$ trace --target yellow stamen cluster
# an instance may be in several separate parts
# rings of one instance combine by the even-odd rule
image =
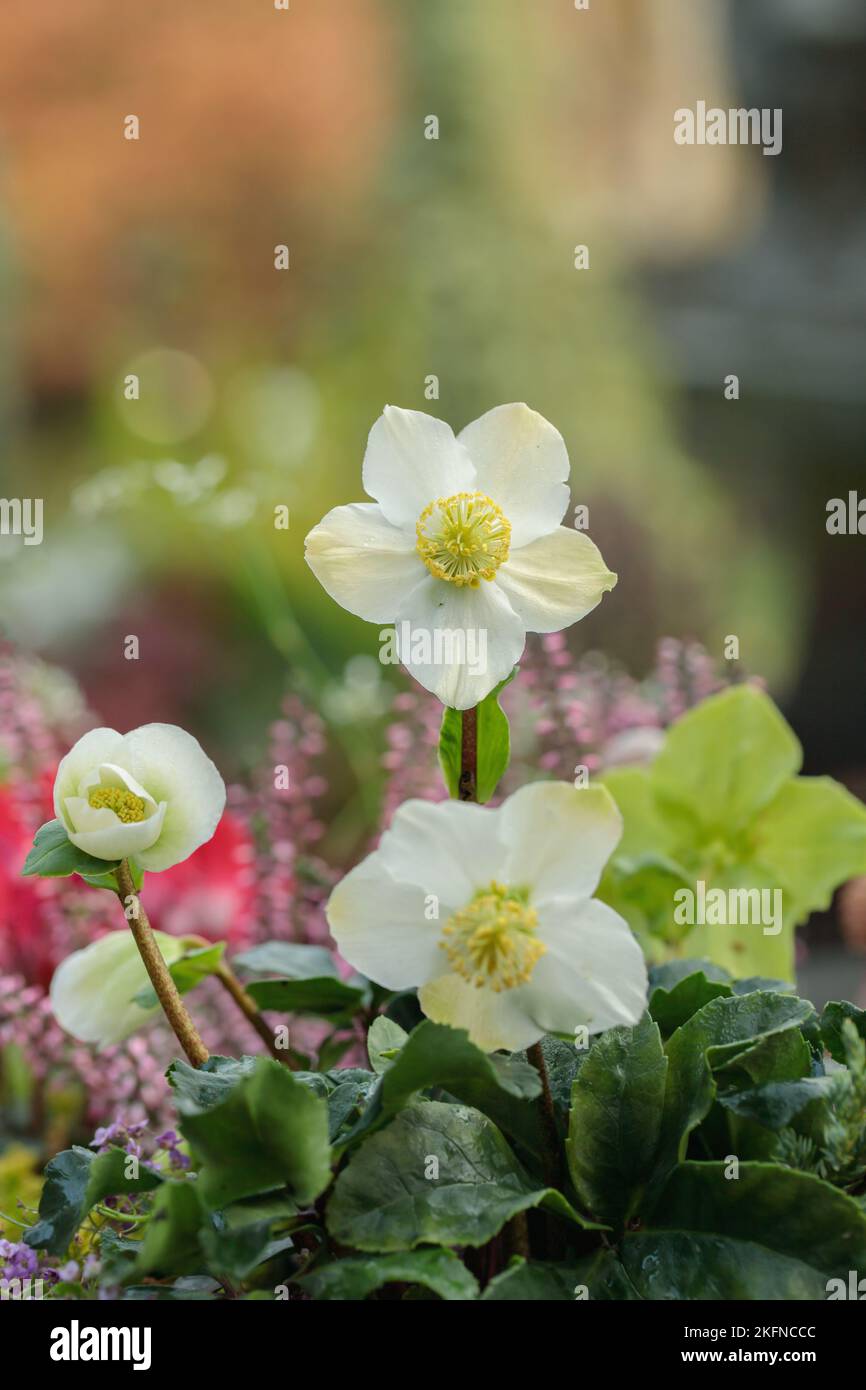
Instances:
[[[529,906],[525,890],[511,889],[494,881],[488,887],[477,892],[468,905],[455,913],[443,928],[444,941],[440,943],[455,971],[477,988],[486,987],[496,992],[517,987],[528,981],[539,958],[545,953],[546,947],[536,936],[537,912]]]
[[[478,587],[481,579],[493,580],[498,567],[508,559],[511,533],[511,525],[498,506],[486,494],[462,492],[450,497],[434,501],[423,511],[416,524],[417,550],[429,571],[437,578],[462,586]]]
[[[147,808],[144,800],[127,789],[114,787],[99,787],[90,791],[88,798],[89,805],[96,809],[107,808],[115,812],[119,820],[125,823],[132,823],[144,821],[147,815]]]

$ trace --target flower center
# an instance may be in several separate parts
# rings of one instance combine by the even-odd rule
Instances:
[[[498,567],[508,559],[511,531],[511,525],[497,505],[482,492],[463,492],[430,503],[421,514],[416,525],[417,550],[428,569],[435,577],[463,586],[478,587],[481,579],[493,580]]]
[[[147,808],[144,800],[127,789],[112,787],[99,787],[90,791],[88,798],[89,805],[96,809],[106,808],[114,811],[120,821],[127,823],[140,822],[146,819]]]
[[[512,889],[493,881],[489,887],[478,891],[467,906],[454,913],[443,929],[444,941],[440,943],[455,971],[477,988],[486,987],[498,992],[516,987],[528,981],[538,960],[547,950],[536,934],[537,913],[528,903],[526,890]]]

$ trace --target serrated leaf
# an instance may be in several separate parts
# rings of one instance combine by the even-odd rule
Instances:
[[[627,1233],[620,1246],[624,1270],[639,1296],[650,1299],[826,1300],[828,1279],[847,1278],[849,1270],[866,1269],[866,1214],[855,1200],[814,1176],[768,1163],[740,1163],[738,1177],[726,1177],[727,1164],[686,1162],[675,1170],[649,1223],[637,1233]]]
[[[63,1255],[90,1209],[107,1196],[148,1192],[159,1186],[163,1178],[141,1164],[137,1178],[127,1178],[124,1174],[130,1158],[126,1151],[114,1147],[103,1154],[96,1154],[85,1148],[75,1146],[58,1154],[46,1165],[39,1207],[39,1221],[24,1235],[25,1242],[35,1249],[44,1249],[54,1255]]]
[[[198,1189],[204,1205],[217,1210],[241,1199],[287,1188],[289,1196],[301,1206],[311,1203],[330,1181],[330,1152],[327,1104],[281,1064],[271,1059],[258,1058],[250,1073],[241,1077],[222,1102],[203,1111],[195,1098],[191,1103],[178,1091],[176,1100],[182,1117],[180,1127],[199,1163]]]
[[[538,1145],[539,1124],[536,1110],[528,1103],[540,1094],[541,1085],[538,1073],[530,1064],[516,1057],[508,1058],[486,1053],[473,1044],[465,1031],[426,1020],[410,1034],[393,1062],[383,1073],[358,1124],[343,1139],[344,1144],[353,1143],[373,1128],[378,1128],[421,1091],[433,1087],[444,1089],[465,1103],[483,1111],[534,1151]]]
[[[485,1244],[517,1213],[540,1205],[579,1225],[588,1226],[558,1192],[537,1185],[523,1170],[498,1128],[482,1113],[461,1105],[425,1101],[400,1112],[385,1129],[368,1137],[338,1176],[327,1210],[327,1228],[336,1241],[367,1253],[414,1249],[417,1245],[476,1246]]]
[[[740,684],[702,701],[671,726],[649,773],[658,796],[687,808],[707,833],[729,836],[744,828],[798,770],[802,761],[802,749],[792,730],[769,697],[754,686]]]
[[[820,1019],[821,1038],[826,1048],[837,1062],[845,1063],[847,1059],[842,1034],[842,1025],[846,1019],[853,1022],[861,1038],[866,1039],[866,1010],[862,1010],[848,1002],[831,1001],[825,1006]]]
[[[584,1208],[600,1221],[621,1228],[639,1208],[647,1182],[652,1174],[659,1137],[668,1066],[657,1025],[646,1018],[633,1028],[619,1027],[608,1030],[598,1039],[575,1077],[566,1151],[572,1179]]]

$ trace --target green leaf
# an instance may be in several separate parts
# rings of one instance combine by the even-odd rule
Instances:
[[[499,703],[499,695],[517,672],[516,666],[508,677],[493,689],[476,707],[477,766],[476,797],[478,802],[485,803],[492,797],[501,778],[507,768],[510,756],[510,737],[508,720]],[[439,742],[439,761],[450,797],[459,797],[462,747],[463,712],[449,707],[444,707]]]
[[[640,1297],[651,1299],[826,1300],[828,1278],[847,1278],[849,1270],[866,1269],[866,1214],[855,1200],[812,1175],[766,1163],[740,1163],[738,1178],[725,1178],[727,1164],[687,1162],[674,1172],[648,1225],[622,1240],[621,1256],[626,1273]]]
[[[190,950],[169,966],[170,973],[180,993],[184,994],[196,987],[199,983],[217,970],[224,954],[226,942],[219,942],[208,946]],[[160,1002],[153,988],[146,987],[135,996],[133,1002],[146,1009],[152,1008]]]
[[[381,1075],[391,1064],[396,1054],[406,1041],[409,1035],[400,1025],[383,1015],[379,1015],[372,1023],[367,1035],[367,1049],[371,1067],[377,1075]]]
[[[421,1244],[483,1246],[517,1213],[540,1205],[580,1225],[587,1226],[559,1193],[538,1186],[523,1170],[499,1130],[486,1116],[465,1106],[426,1101],[403,1110],[387,1128],[367,1139],[337,1178],[327,1212],[327,1227],[334,1239],[359,1251],[382,1252],[412,1249]]]
[[[842,786],[829,777],[800,778],[786,784],[755,822],[753,857],[774,874],[784,887],[786,918],[792,926],[805,920],[811,912],[828,908],[836,888],[854,876],[866,874],[866,807]]]
[[[234,965],[249,973],[277,973],[282,978],[248,983],[245,987],[260,1009],[303,1014],[328,1018],[333,1022],[347,1020],[370,999],[370,986],[357,975],[350,980],[341,979],[331,953],[323,947],[283,942],[268,942],[240,954],[234,960]]]
[[[389,1284],[402,1283],[425,1287],[447,1301],[465,1301],[475,1299],[478,1294],[478,1282],[453,1252],[441,1249],[424,1249],[367,1258],[349,1258],[322,1265],[295,1281],[315,1300],[361,1301],[373,1292]]]
[[[436,1086],[446,1090],[465,1103],[482,1110],[535,1151],[538,1141],[538,1119],[534,1108],[527,1103],[540,1094],[541,1086],[537,1071],[524,1060],[485,1053],[471,1042],[465,1030],[425,1021],[409,1035],[396,1058],[382,1075],[360,1121],[344,1139],[344,1143],[354,1142],[371,1129],[380,1127],[420,1091]]]
[[[822,1040],[827,1049],[835,1060],[844,1064],[847,1060],[842,1035],[842,1025],[846,1019],[850,1019],[854,1024],[861,1038],[866,1039],[866,1010],[859,1009],[851,1003],[834,1001],[827,1004],[821,1014],[820,1025]]]
[[[719,1103],[734,1115],[754,1121],[770,1131],[777,1132],[790,1125],[807,1107],[822,1103],[833,1089],[833,1076],[806,1077],[790,1081],[769,1082],[755,1087],[723,1094],[718,1097]]]
[[[279,941],[270,941],[253,947],[233,958],[233,965],[245,972],[256,974],[274,974],[292,980],[311,979],[330,976],[339,979],[336,963],[330,951],[321,946]]]
[[[282,1196],[272,1196],[230,1206],[223,1212],[212,1214],[212,1224],[202,1226],[199,1238],[211,1269],[234,1280],[244,1281],[256,1267],[293,1246],[291,1235],[275,1233],[275,1228],[288,1222],[298,1212],[295,1203]]]
[[[180,1058],[171,1063],[166,1073],[167,1079],[175,1094],[176,1108],[186,1114],[202,1113],[224,1102],[244,1077],[251,1074],[260,1058],[245,1055],[238,1059],[212,1055],[200,1067],[194,1068]]]
[[[369,994],[366,986],[351,984],[338,978],[324,977],[319,979],[291,980],[268,980],[249,983],[244,987],[261,1010],[303,1014],[329,1019],[333,1022],[345,1020],[366,1004]]]
[[[808,1002],[777,993],[758,992],[747,995],[713,999],[674,1033],[666,1045],[669,1067],[659,1146],[658,1177],[662,1179],[685,1153],[690,1133],[707,1115],[715,1094],[714,1069],[748,1051],[764,1038],[798,1028],[812,1017],[814,1011]]]
[[[125,1173],[130,1157],[125,1151],[115,1147],[98,1156],[84,1148],[76,1146],[51,1158],[45,1169],[45,1180],[39,1204],[39,1221],[25,1234],[24,1241],[35,1249],[44,1249],[54,1255],[63,1255],[90,1209],[107,1196],[147,1192],[159,1186],[162,1180],[160,1176],[141,1164],[138,1178],[126,1178]]]
[[[62,822],[56,818],[42,825],[35,834],[33,846],[26,857],[22,872],[23,876],[63,877],[76,873],[81,875],[104,876],[117,868],[119,860],[109,861],[87,854],[73,845]]]
[[[648,1006],[649,1012],[660,1028],[663,1036],[668,1037],[712,999],[719,997],[730,997],[733,992],[731,984],[722,979],[710,978],[702,969],[681,979],[669,989],[658,987],[652,990]]]
[[[746,827],[758,811],[765,807],[801,765],[803,749],[771,699],[755,687],[743,684],[730,688],[701,702],[671,726],[650,771],[656,793],[664,801],[685,807],[707,833],[728,836]]]
[[[652,1172],[659,1136],[668,1066],[657,1025],[646,1018],[633,1028],[617,1027],[606,1031],[594,1045],[574,1081],[568,1139],[566,1149],[572,1180],[584,1207],[598,1219],[618,1228],[624,1225],[640,1207],[645,1186]]]
[[[81,878],[92,887],[99,888],[117,893],[119,891],[119,887],[114,869],[109,868],[108,871],[95,874],[84,873],[80,874]],[[135,891],[139,892],[142,888],[145,876],[145,872],[133,857],[127,860]]]
[[[147,1275],[174,1276],[200,1272],[207,1266],[199,1237],[204,1216],[197,1191],[198,1183],[188,1180],[172,1180],[164,1183],[156,1197],[150,1219],[146,1226],[137,1258],[129,1277],[138,1278]]]
[[[576,1268],[553,1263],[531,1262],[517,1256],[508,1267],[489,1282],[481,1297],[482,1301],[575,1301],[575,1286],[579,1283]]]
[[[330,1154],[327,1103],[273,1059],[259,1058],[250,1072],[242,1076],[221,1102],[202,1111],[199,1100],[178,1089],[176,1095],[182,1130],[200,1164],[198,1187],[204,1204],[219,1209],[239,1200],[285,1187],[300,1207],[312,1202],[330,1181]]]

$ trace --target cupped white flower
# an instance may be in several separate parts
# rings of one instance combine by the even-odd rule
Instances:
[[[225,786],[219,773],[194,737],[176,726],[150,723],[123,735],[112,729],[98,728],[84,735],[60,762],[54,784],[54,810],[74,845],[97,858],[111,860],[134,857],[140,866],[151,871],[164,870],[184,860],[213,835],[225,807]]]
[[[522,403],[496,407],[455,436],[447,424],[423,413],[388,406],[371,431],[363,464],[363,486],[375,502],[336,507],[306,537],[306,561],[330,596],[352,613],[373,623],[395,623],[398,656],[417,680],[446,704],[462,710],[474,706],[508,674],[523,651],[526,633],[559,631],[586,616],[617,581],[586,534],[561,525],[568,502],[569,461],[562,436],[548,421]]]
[[[80,1041],[96,1045],[102,1049],[124,1040],[161,1012],[159,1005],[144,1009],[134,998],[149,986],[149,978],[132,934],[126,929],[110,933],[64,959],[55,972],[50,987],[50,999],[54,1014],[63,1029]],[[170,966],[184,954],[185,946],[179,938],[156,932],[154,936],[164,960]]]
[[[326,907],[330,929],[342,955],[354,968],[390,990],[418,987],[420,1007],[430,1019],[468,1030],[474,1043],[486,1050],[526,1048],[548,1031],[572,1036],[579,1025],[591,1032],[638,1021],[646,1005],[647,975],[642,951],[623,918],[593,896],[606,862],[620,838],[623,823],[613,800],[605,788],[541,782],[524,787],[496,809],[453,801],[434,803],[412,800],[399,807],[378,848],[336,886]]]

